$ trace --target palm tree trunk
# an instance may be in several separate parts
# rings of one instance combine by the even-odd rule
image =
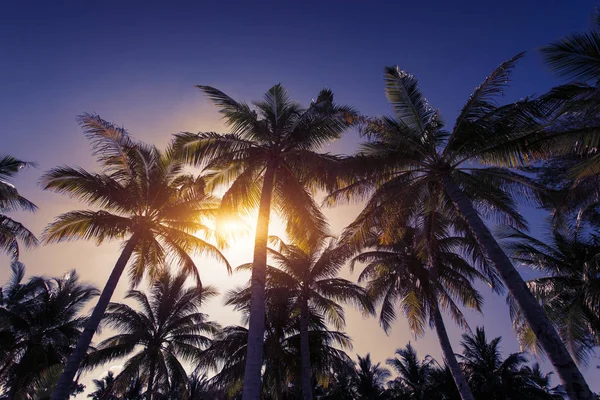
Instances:
[[[255,238],[254,252],[251,282],[251,294],[250,315],[246,361],[242,396],[242,400],[259,400],[261,391],[261,374],[263,358],[265,315],[265,290],[268,232],[270,218],[271,204],[276,167],[273,163],[269,163],[265,172],[260,202]]]
[[[444,189],[467,224],[487,257],[491,261],[502,278],[508,289],[515,299],[538,340],[550,359],[569,397],[573,400],[593,400],[592,394],[585,380],[554,327],[544,312],[540,304],[531,293],[520,275],[493,236],[463,191],[452,181],[450,176],[443,177]]]
[[[313,400],[313,391],[311,377],[311,368],[309,344],[309,312],[307,300],[303,298],[301,308],[300,330],[301,370],[302,368],[301,377],[302,391],[304,400]]]
[[[153,396],[153,392],[155,373],[155,364],[154,360],[151,360],[147,389],[147,400],[152,400]]]
[[[436,331],[441,347],[445,363],[449,366],[454,381],[456,385],[462,400],[475,400],[468,385],[466,378],[457,361],[454,353],[444,324],[443,319],[438,306],[436,305],[433,315],[434,323]]]
[[[67,400],[69,397],[72,383],[81,363],[85,356],[94,334],[96,332],[115,289],[139,239],[135,233],[128,241],[116,263],[95,307],[80,337],[74,350],[70,356],[52,395],[51,400]]]

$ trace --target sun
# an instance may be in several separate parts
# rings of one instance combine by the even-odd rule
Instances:
[[[223,218],[219,218],[216,224],[216,232],[231,244],[235,243],[236,244],[244,243],[251,240],[253,231],[250,224],[238,217],[228,216]]]

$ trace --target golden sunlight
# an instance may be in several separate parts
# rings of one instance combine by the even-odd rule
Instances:
[[[217,219],[216,226],[216,231],[218,235],[226,239],[229,243],[242,244],[253,241],[254,231],[251,224],[238,216],[233,215],[229,215]]]

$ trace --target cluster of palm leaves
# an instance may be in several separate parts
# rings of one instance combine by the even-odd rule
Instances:
[[[0,289],[0,386],[5,397],[12,400],[25,399],[42,399],[50,394],[62,371],[62,366],[74,349],[87,318],[81,313],[83,307],[98,294],[97,288],[81,283],[75,270],[59,278],[31,277],[28,281],[24,282],[25,268],[21,263],[15,261],[12,265],[12,278]],[[70,393],[79,391],[80,385],[74,385],[68,389]]]
[[[369,353],[365,357],[357,356],[356,363],[343,351],[335,349],[335,355],[320,356],[314,360],[315,367],[329,371],[320,379],[315,377],[311,385],[317,399],[330,400],[358,399],[362,400],[421,399],[446,400],[461,399],[460,395],[454,383],[450,369],[429,356],[420,359],[410,343],[406,347],[397,349],[395,355],[386,361],[388,368],[372,361]],[[459,357],[461,369],[464,373],[476,399],[495,399],[518,400],[522,399],[555,400],[563,399],[564,393],[561,388],[550,386],[550,374],[544,374],[537,364],[527,366],[527,359],[523,353],[514,353],[503,359],[500,352],[500,337],[488,341],[483,328],[477,328],[476,332],[464,334],[462,342],[463,352]],[[186,387],[175,388],[171,386],[155,387],[153,399],[240,399],[243,376],[236,364],[243,364],[244,347],[247,339],[247,331],[239,327],[227,327],[217,334],[203,357],[198,369],[182,381]],[[261,399],[301,399],[303,389],[298,369],[299,348],[297,334],[292,331],[275,340],[274,333],[268,333],[265,339],[265,383],[262,390]],[[111,371],[102,378],[94,381],[96,390],[87,396],[95,400],[105,399],[116,400],[143,400],[148,398],[147,387],[140,374],[121,373],[115,376]],[[315,322],[314,334],[311,338],[311,349],[316,355],[328,350],[319,323]],[[228,365],[210,379],[198,371],[216,361]],[[267,323],[269,331],[289,329],[287,320],[272,318]],[[228,355],[235,359],[230,362]]]
[[[386,359],[387,368],[378,363],[374,364],[368,353],[365,357],[358,356],[358,362],[343,375],[339,374],[334,382],[327,387],[317,388],[319,399],[426,399],[441,400],[462,399],[453,380],[452,373],[447,365],[441,365],[433,358],[429,356],[420,359],[410,342],[406,347],[397,349],[393,358]],[[460,366],[476,399],[563,399],[564,393],[558,388],[549,386],[549,375],[541,372],[538,364],[531,366],[526,365],[526,359],[523,353],[514,353],[503,359],[499,350],[500,337],[488,342],[485,331],[478,327],[475,333],[464,334],[462,342],[463,354],[458,356],[460,360]]]
[[[10,255],[13,260],[18,260],[20,251],[20,246],[31,247],[37,245],[38,241],[34,234],[19,222],[6,215],[6,213],[17,211],[35,211],[37,206],[22,196],[16,188],[10,181],[20,170],[32,164],[10,156],[4,156],[0,158],[0,249]]]
[[[51,399],[66,400],[82,370],[127,357],[123,372],[102,384],[121,394],[138,387],[147,398],[188,397],[192,387],[202,387],[245,399],[302,397],[307,400],[345,383],[358,388],[387,379],[368,358],[360,359],[361,368],[374,369],[372,377],[355,378],[345,349],[350,349],[350,340],[344,333],[344,303],[376,315],[387,333],[400,313],[416,337],[423,335],[428,324],[437,333],[446,367],[439,370],[423,362],[417,375],[452,378],[447,383],[464,400],[503,390],[543,381],[539,371],[523,366],[522,355],[513,355],[501,363],[493,340],[485,356],[470,350],[486,341],[482,331],[464,342],[465,353],[457,359],[445,329],[444,313],[463,329],[469,329],[463,308],[481,311],[482,297],[474,285],[483,281],[499,294],[506,290],[517,336],[524,346],[549,358],[567,396],[575,400],[594,398],[578,367],[586,362],[600,342],[599,186],[600,180],[599,126],[600,13],[591,32],[573,35],[545,47],[542,52],[549,66],[570,81],[539,97],[499,106],[497,99],[506,88],[520,54],[501,64],[474,90],[450,129],[421,92],[416,77],[396,67],[384,68],[385,91],[394,115],[389,117],[363,116],[351,107],[335,103],[332,91],[323,89],[306,108],[293,101],[281,85],[272,86],[261,100],[247,105],[209,86],[198,86],[219,109],[230,133],[178,133],[165,151],[132,139],[124,129],[88,113],[78,119],[101,168],[98,173],[64,165],[50,170],[40,179],[43,188],[77,198],[91,208],[60,214],[42,234],[45,244],[70,240],[121,241],[123,249],[89,318],[64,315],[74,326],[57,351],[28,341],[30,322],[23,328],[15,318],[44,310],[38,301],[51,305],[75,275],[37,287],[14,304],[10,298],[18,295],[23,272],[15,268],[15,286],[3,301],[3,328],[10,346],[3,351],[2,383],[12,397],[57,375],[56,371],[18,373],[21,358],[44,354],[43,368],[64,363],[64,369]],[[226,303],[244,314],[244,326],[220,327],[199,311],[202,304],[216,292],[202,285],[194,254],[208,255],[231,267],[221,252],[228,240],[217,229],[224,219],[257,211],[254,259],[238,268],[252,273],[248,285],[226,293]],[[0,247],[17,261],[20,245],[36,245],[35,235],[4,213],[36,208],[8,182],[26,163],[11,157],[0,158]],[[361,213],[335,240],[316,196],[325,194],[324,205],[364,202]],[[524,201],[549,211],[550,241],[527,235],[527,221],[518,211]],[[355,155],[345,157],[320,151],[350,128],[358,128],[364,139]],[[138,307],[109,303],[118,281],[127,268],[132,288],[128,296]],[[269,236],[269,225],[273,211],[285,221],[287,241]],[[121,332],[91,348],[92,339],[101,323]],[[472,357],[486,358],[501,377],[480,376]],[[357,284],[337,276],[346,264],[361,269]],[[540,276],[526,283],[515,268],[516,263],[537,269]],[[417,360],[410,348],[399,352],[399,365]],[[150,283],[150,297],[134,289],[145,277]],[[399,379],[393,385],[401,399],[408,384]],[[191,364],[196,370],[191,379],[184,364]],[[10,308],[32,305],[32,309],[16,312]],[[201,170],[200,176],[189,172],[188,165]],[[429,398],[422,391],[408,398]],[[189,276],[194,278],[193,288],[184,284]],[[220,199],[212,194],[224,188]],[[201,378],[206,370],[215,376]]]

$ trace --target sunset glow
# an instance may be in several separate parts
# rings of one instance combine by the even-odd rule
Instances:
[[[598,144],[600,97],[600,0],[550,1],[533,0],[400,2],[396,1],[208,2],[76,2],[8,1],[0,4],[0,112],[2,143],[0,159],[0,398],[43,398],[84,385],[71,399],[260,399],[347,400],[416,398],[436,400],[513,399],[520,393],[559,392],[564,387],[600,394],[600,297],[595,290],[600,286],[600,152]],[[481,365],[469,365],[464,338],[484,332],[488,343],[501,343]],[[401,364],[415,350],[418,384],[403,376]],[[118,375],[124,379],[98,395]],[[198,398],[188,392],[193,386],[203,391]]]

